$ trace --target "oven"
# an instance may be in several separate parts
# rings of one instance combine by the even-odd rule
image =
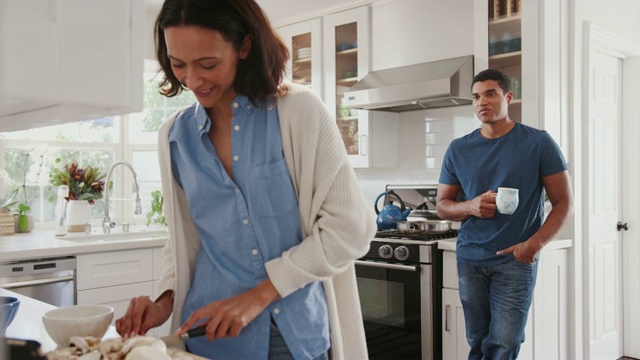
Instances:
[[[442,359],[441,313],[442,291],[442,252],[437,250],[438,240],[456,238],[457,230],[436,234],[402,234],[394,229],[378,231],[375,238],[371,241],[368,253],[356,261],[356,271],[358,290],[361,305],[368,351],[370,359]],[[401,196],[409,198],[414,195],[416,201],[407,201],[414,210],[424,198],[425,191],[433,191],[435,186],[391,188],[389,184],[386,190],[393,190]]]
[[[368,350],[370,359],[438,359],[442,358],[441,314],[442,270],[442,253],[437,250],[437,239],[413,239],[402,237],[393,231],[380,231],[370,245],[368,254],[356,261],[356,275]],[[453,231],[435,236],[443,239],[457,236],[457,231]]]

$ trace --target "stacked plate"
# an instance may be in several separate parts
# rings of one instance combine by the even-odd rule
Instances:
[[[305,47],[303,48],[298,48],[296,51],[296,59],[303,59],[311,57],[311,47]]]

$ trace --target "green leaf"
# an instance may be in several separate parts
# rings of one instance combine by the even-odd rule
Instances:
[[[23,214],[19,215],[18,216],[18,228],[20,233],[25,233],[27,229],[29,224],[27,215],[21,215]]]

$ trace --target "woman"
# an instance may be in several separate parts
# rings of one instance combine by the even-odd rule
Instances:
[[[158,287],[159,298],[152,302],[147,296],[132,299],[126,314],[116,322],[118,332],[125,336],[140,334],[163,323],[173,314],[172,326],[180,335],[195,326],[206,326],[206,337],[187,340],[188,350],[205,357],[266,359],[327,359],[329,347],[333,359],[365,359],[367,355],[353,262],[364,254],[375,231],[373,215],[363,197],[334,122],[321,102],[311,91],[297,85],[280,83],[289,51],[272,29],[267,18],[254,0],[166,0],[155,24],[157,55],[165,77],[161,86],[163,95],[174,96],[186,88],[194,92],[198,102],[169,117],[159,131],[159,153],[167,218],[169,222],[169,240],[165,248],[165,272]]]

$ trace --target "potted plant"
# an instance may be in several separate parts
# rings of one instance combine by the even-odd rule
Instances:
[[[27,178],[32,183],[36,183],[40,186],[44,186],[43,177],[46,177],[46,172],[44,168],[44,155],[46,152],[43,146],[37,146],[28,150],[21,155],[22,159],[21,174],[22,178],[21,191],[21,200],[13,211],[14,215],[14,229],[16,233],[26,233],[32,231],[35,225],[35,220],[32,214],[29,213],[30,209],[27,188]],[[30,158],[34,156],[40,160],[31,164]]]
[[[68,201],[67,210],[67,219],[68,231],[73,232],[79,232],[84,231],[85,225],[91,221],[91,211],[90,206],[103,197],[103,192],[105,184],[104,176],[99,169],[89,165],[83,168],[79,166],[77,162],[73,162],[65,165],[62,169],[54,168],[50,174],[50,183],[55,186],[66,185],[69,187],[69,196],[65,199]],[[55,162],[60,163],[61,159],[56,157]]]
[[[153,223],[154,224],[167,225],[166,218],[163,209],[163,196],[160,190],[155,190],[151,192],[152,201],[151,199],[151,208],[146,215],[147,219],[147,226]]]
[[[14,226],[18,225],[15,230],[20,233],[26,233],[31,231],[34,226],[34,222],[29,220],[28,212],[31,208],[23,203],[20,203],[14,211],[17,220]]]

